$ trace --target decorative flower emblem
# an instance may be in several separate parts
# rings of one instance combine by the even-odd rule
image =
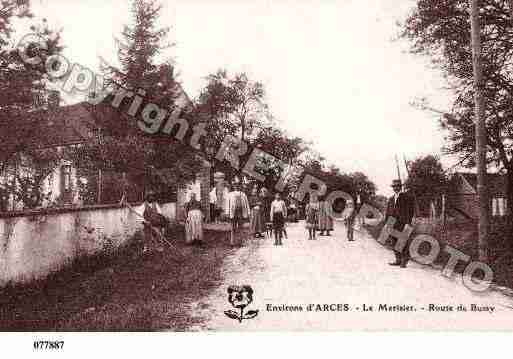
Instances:
[[[250,310],[244,314],[244,310],[248,305],[252,303],[253,299],[253,289],[248,285],[244,285],[240,286],[236,285],[231,285],[233,286],[228,287],[228,300],[233,307],[240,310],[240,314],[233,310],[228,310],[224,312],[226,316],[232,319],[238,320],[240,322],[245,319],[250,319],[255,318],[258,314],[258,310]]]

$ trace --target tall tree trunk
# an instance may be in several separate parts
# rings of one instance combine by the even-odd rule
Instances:
[[[477,188],[479,200],[479,222],[478,226],[479,232],[478,244],[479,256],[479,260],[486,261],[488,256],[488,226],[489,228],[488,211],[489,207],[488,198],[486,191],[486,150],[487,142],[484,112],[484,106],[483,87],[484,87],[481,56],[481,33],[479,17],[479,0],[471,0],[471,19],[472,41],[473,66],[474,78],[475,107],[476,147],[477,179]]]
[[[241,138],[242,142],[245,141],[246,124],[244,119],[242,119],[241,122]]]
[[[507,170],[507,209],[506,213],[508,217],[508,232],[511,238],[513,235],[513,169],[509,168]],[[512,20],[513,22],[513,0],[508,1],[510,12],[511,12]]]

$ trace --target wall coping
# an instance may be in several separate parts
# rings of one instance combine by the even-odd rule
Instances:
[[[40,216],[55,215],[66,213],[70,213],[88,211],[93,211],[111,209],[115,209],[128,208],[124,205],[120,205],[118,202],[114,204],[110,204],[92,205],[83,206],[73,205],[57,207],[42,208],[29,210],[23,210],[7,212],[0,212],[0,219],[10,218]],[[136,202],[134,203],[130,203],[131,206],[139,206],[144,202]],[[174,203],[176,202],[169,202],[160,204],[159,205]]]

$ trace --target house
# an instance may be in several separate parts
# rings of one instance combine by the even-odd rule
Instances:
[[[44,110],[28,113],[27,118],[23,121],[15,123],[9,122],[0,126],[0,140],[2,144],[3,155],[18,151],[16,147],[22,144],[26,148],[49,149],[56,150],[57,153],[62,153],[66,148],[79,145],[85,141],[90,135],[90,124],[94,122],[86,105],[82,104],[60,107],[58,98]],[[54,168],[49,170],[42,184],[42,192],[46,194],[43,203],[43,208],[57,202],[64,204],[80,204],[80,198],[77,190],[78,182],[77,169],[73,168],[69,160],[63,159],[53,164]],[[16,174],[23,176],[30,171],[30,164],[24,165],[24,158],[19,158],[14,165],[7,158],[1,158],[3,171],[0,175],[0,181],[4,185],[9,181],[17,186],[21,185],[16,178]],[[23,210],[24,205],[10,194],[4,209],[11,210]]]
[[[122,183],[130,188],[126,192],[129,203],[143,201],[145,188],[143,184],[128,180],[120,173],[106,172],[98,169],[85,173],[80,169],[73,166],[71,161],[64,156],[66,149],[75,146],[80,146],[95,135],[96,119],[108,116],[116,116],[115,111],[109,104],[101,104],[94,106],[86,102],[76,104],[68,106],[60,106],[60,100],[58,96],[53,96],[47,109],[27,114],[26,120],[19,123],[8,122],[0,126],[0,141],[2,145],[3,153],[12,153],[22,143],[30,148],[51,149],[63,154],[63,159],[59,159],[49,171],[43,181],[41,192],[45,194],[44,199],[38,207],[61,206],[80,206],[86,204],[111,203],[118,203],[122,197],[123,189]],[[168,202],[178,202],[177,216],[184,218],[184,214],[180,209],[188,199],[190,190],[196,192],[204,204],[204,210],[207,217],[209,212],[208,195],[210,191],[210,165],[204,160],[204,170],[197,174],[196,181],[182,189],[170,188],[161,200]],[[15,175],[30,171],[30,166],[8,165],[0,167],[0,189],[8,183],[13,183],[17,186],[21,186]],[[0,198],[0,212],[5,211],[22,210],[26,207],[22,201],[16,200],[11,193],[7,198]],[[94,189],[93,194],[88,191],[89,199],[82,191],[85,185]],[[7,162],[0,157],[0,165]]]
[[[452,177],[450,181],[450,185],[447,197],[447,210],[449,215],[455,217],[461,217],[467,219],[477,219],[479,216],[479,207],[477,191],[477,175],[474,173],[463,173],[457,172]],[[508,211],[507,192],[507,179],[505,175],[494,173],[489,173],[486,179],[488,194],[490,201],[489,206],[491,219],[505,217]]]

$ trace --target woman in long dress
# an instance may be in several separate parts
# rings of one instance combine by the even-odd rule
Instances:
[[[319,225],[318,229],[320,230],[320,236],[324,236],[325,231],[327,236],[328,236],[332,235],[330,233],[333,229],[333,220],[331,216],[330,217],[330,212],[329,203],[323,198],[319,203]]]
[[[311,195],[310,200],[305,209],[306,225],[309,235],[309,240],[316,240],[316,228],[318,224],[319,216],[319,203],[315,195]]]
[[[251,195],[249,198],[249,203],[251,212],[250,215],[250,233],[257,238],[261,238],[263,237],[262,233],[264,232],[264,228],[262,220],[262,203],[258,194],[258,190],[255,186],[252,191]]]
[[[192,192],[190,201],[186,205],[186,210],[187,218],[185,226],[186,242],[188,244],[195,245],[203,245],[203,214],[201,210],[201,203],[197,200],[196,193]]]

